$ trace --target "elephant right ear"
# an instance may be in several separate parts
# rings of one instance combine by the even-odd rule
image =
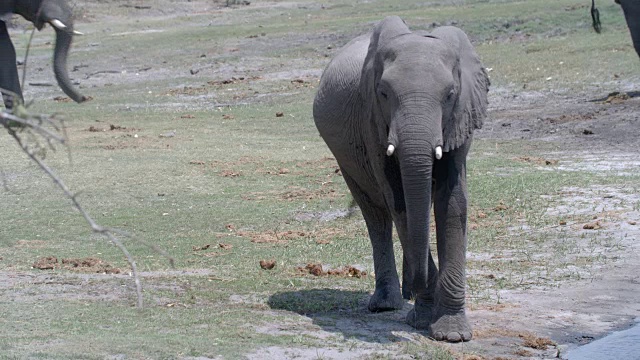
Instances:
[[[377,101],[376,91],[377,85],[382,75],[384,62],[383,52],[381,51],[390,41],[399,36],[411,33],[404,20],[397,16],[389,16],[376,24],[372,32],[367,54],[362,69],[360,85],[360,93],[362,97],[364,106],[365,118],[374,120],[379,114],[380,110],[380,105]],[[376,121],[377,128],[380,139],[380,143],[383,147],[387,145],[387,124],[382,121]]]

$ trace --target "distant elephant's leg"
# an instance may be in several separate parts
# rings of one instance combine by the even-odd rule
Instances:
[[[636,0],[616,0],[621,6],[623,10],[628,27],[632,38],[633,44],[638,56],[640,56],[640,1]]]
[[[9,35],[5,21],[0,21],[0,88],[13,92],[22,99],[22,95],[16,63],[16,55],[14,47],[9,36]],[[2,94],[5,106],[8,110],[12,108],[15,102],[13,96],[6,93]]]
[[[391,217],[387,209],[382,207],[376,206],[372,200],[343,169],[343,176],[354,198],[359,205],[366,223],[373,250],[374,269],[376,282],[375,291],[370,300],[368,308],[371,312],[376,312],[401,309],[404,304],[400,291],[400,285],[396,268],[392,238],[392,222]]]
[[[472,332],[465,313],[466,257],[467,238],[466,233],[467,211],[466,166],[466,154],[469,143],[462,148],[446,154],[440,161],[436,162],[436,189],[434,195],[434,205],[436,225],[439,274],[436,291],[436,304],[431,321],[430,329],[430,335],[437,340],[443,340],[451,342],[466,341],[471,340]]]

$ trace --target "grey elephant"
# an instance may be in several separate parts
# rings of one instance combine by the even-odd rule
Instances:
[[[634,47],[639,57],[640,55],[640,0],[615,0],[616,3],[620,4],[623,10],[625,16],[626,22],[630,31]]]
[[[467,210],[466,159],[472,140],[473,130],[481,127],[487,111],[487,94],[490,83],[485,70],[465,33],[456,27],[440,27],[430,33],[412,32],[400,17],[392,16],[386,18],[376,25],[371,33],[353,39],[336,54],[323,73],[313,107],[314,120],[320,134],[337,160],[345,180],[364,217],[372,245],[375,276],[375,289],[368,306],[371,312],[401,309],[405,299],[415,298],[415,306],[407,315],[407,323],[419,329],[427,329],[434,339],[454,342],[471,340],[472,331],[465,312],[465,263],[467,240]],[[394,223],[403,248],[403,278],[401,290],[395,262],[392,240],[392,227]],[[429,244],[429,227],[432,202],[434,206],[437,240],[438,266],[434,263]]]
[[[18,14],[34,24],[37,29],[42,29],[46,23],[52,24],[56,32],[56,43],[54,53],[53,68],[56,79],[61,89],[72,99],[77,102],[84,102],[87,98],[79,93],[73,86],[69,78],[66,67],[68,54],[72,43],[73,35],[79,33],[73,30],[73,15],[72,10],[66,0],[1,0],[0,5],[0,88],[11,92],[3,92],[5,107],[12,108],[14,101],[12,93],[18,96],[22,102],[22,94],[16,64],[16,53],[8,32],[6,23],[10,18],[12,14]]]
[[[615,2],[621,6],[624,14],[626,22],[630,32],[636,53],[640,56],[640,0],[615,0]],[[600,33],[601,27],[599,16],[599,11],[595,7],[595,0],[592,0],[591,13],[593,21],[593,26],[596,32]]]

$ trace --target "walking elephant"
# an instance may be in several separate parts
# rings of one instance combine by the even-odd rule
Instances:
[[[32,23],[39,31],[47,23],[51,24],[56,32],[56,43],[54,53],[53,68],[56,79],[61,89],[72,99],[77,102],[82,102],[86,100],[73,86],[69,78],[67,68],[67,58],[72,42],[73,35],[78,33],[73,30],[73,21],[72,10],[65,0],[2,0],[0,4],[0,88],[7,90],[20,97],[19,101],[23,101],[16,63],[16,52],[9,36],[6,22],[10,19],[11,14],[19,14]],[[4,106],[12,109],[14,102],[12,94],[3,91]]]
[[[472,332],[465,313],[465,263],[467,240],[467,208],[466,159],[472,140],[473,130],[481,127],[486,114],[489,78],[465,33],[454,27],[440,27],[430,33],[412,32],[400,17],[392,16],[386,18],[376,25],[371,33],[355,38],[337,53],[323,73],[313,107],[314,120],[320,134],[337,160],[345,180],[364,217],[372,245],[375,276],[375,290],[368,306],[371,312],[401,309],[405,299],[415,298],[415,305],[405,320],[417,329],[428,329],[434,339],[454,342],[471,340]],[[394,222],[403,248],[403,278],[401,290],[393,253],[392,228]],[[434,206],[437,240],[438,266],[434,263],[429,244],[429,227],[432,202]]]

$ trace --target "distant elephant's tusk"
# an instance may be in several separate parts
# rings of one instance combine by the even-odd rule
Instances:
[[[60,30],[63,30],[67,28],[67,26],[59,20],[58,19],[54,19],[50,21],[51,25]]]
[[[437,146],[435,149],[435,156],[437,160],[438,158],[438,160],[442,158],[442,150],[441,146]]]
[[[387,152],[386,150],[386,155],[389,156],[393,155],[395,148],[395,146],[391,144],[388,147]]]
[[[73,33],[74,35],[78,35],[82,36],[80,35],[85,35],[84,33],[74,30]]]

